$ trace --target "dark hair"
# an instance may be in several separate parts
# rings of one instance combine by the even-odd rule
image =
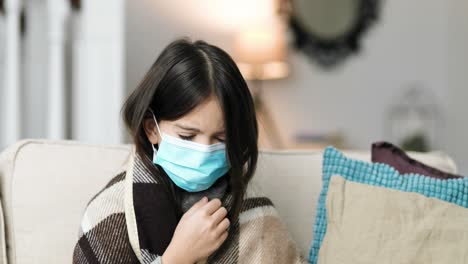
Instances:
[[[162,52],[137,88],[130,94],[123,107],[123,118],[136,146],[137,152],[148,166],[156,170],[155,174],[167,188],[175,204],[179,217],[182,215],[180,201],[174,184],[164,171],[153,165],[151,159],[153,151],[144,129],[144,119],[153,117],[149,109],[154,111],[157,120],[175,120],[189,113],[196,107],[213,96],[218,100],[223,111],[226,136],[226,153],[232,167],[227,174],[228,179],[228,190],[232,197],[228,211],[229,216],[233,222],[240,213],[243,199],[247,186],[255,171],[258,157],[258,129],[253,100],[247,85],[234,61],[226,52],[219,48],[202,41],[191,42],[187,39],[180,39],[169,44]]]

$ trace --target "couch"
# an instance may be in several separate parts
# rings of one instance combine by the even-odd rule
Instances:
[[[88,201],[122,167],[130,152],[130,145],[98,145],[69,141],[23,140],[4,150],[0,155],[0,192],[1,196],[0,225],[0,263],[70,263],[74,245],[76,241],[82,213]],[[315,208],[321,188],[321,172],[322,150],[299,150],[273,151],[263,150],[260,154],[258,167],[254,180],[259,183],[266,195],[271,198],[304,256],[308,256],[309,247],[312,240]],[[445,171],[456,172],[456,166],[451,158],[441,152],[425,153],[409,153],[412,157]],[[369,151],[344,151],[349,157],[369,161],[370,157]]]

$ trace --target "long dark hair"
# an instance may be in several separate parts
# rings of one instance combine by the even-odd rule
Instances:
[[[226,149],[231,168],[228,174],[228,190],[231,197],[228,210],[228,216],[232,221],[236,220],[240,212],[246,188],[255,171],[258,157],[258,129],[253,100],[247,85],[233,59],[224,50],[203,41],[192,42],[187,39],[180,39],[169,44],[162,52],[137,88],[130,94],[123,107],[123,118],[136,146],[136,150],[148,167],[153,169],[172,197],[179,217],[182,216],[180,199],[174,184],[162,170],[152,164],[153,151],[144,129],[144,119],[153,117],[149,109],[153,109],[157,120],[175,120],[187,114],[213,95],[219,102],[223,111],[226,136]]]

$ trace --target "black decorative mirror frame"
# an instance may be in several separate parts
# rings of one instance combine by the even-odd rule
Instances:
[[[318,34],[309,31],[300,23],[299,19],[294,12],[294,8],[290,1],[290,5],[289,25],[293,34],[293,43],[294,47],[304,52],[314,61],[324,68],[329,69],[333,68],[350,56],[359,52],[361,47],[360,43],[363,36],[374,23],[378,19],[379,15],[381,0],[359,0],[356,17],[355,21],[345,33],[333,38],[321,38]]]

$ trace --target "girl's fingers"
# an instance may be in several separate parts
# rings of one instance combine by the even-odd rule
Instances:
[[[197,202],[184,214],[189,215],[190,215],[194,212],[201,208],[208,203],[208,198],[206,197],[204,197]]]
[[[220,236],[226,232],[230,225],[230,222],[228,218],[224,218],[219,224],[216,229],[216,231],[215,231],[218,236]]]
[[[203,210],[210,216],[221,207],[222,204],[220,200],[216,198],[207,203],[203,206]]]
[[[217,211],[213,213],[212,217],[215,224],[218,225],[227,215],[227,209],[224,207],[220,207]]]
[[[220,238],[216,241],[216,248],[219,248],[224,242],[227,238],[228,237],[228,233],[226,230],[225,232],[221,234]]]

